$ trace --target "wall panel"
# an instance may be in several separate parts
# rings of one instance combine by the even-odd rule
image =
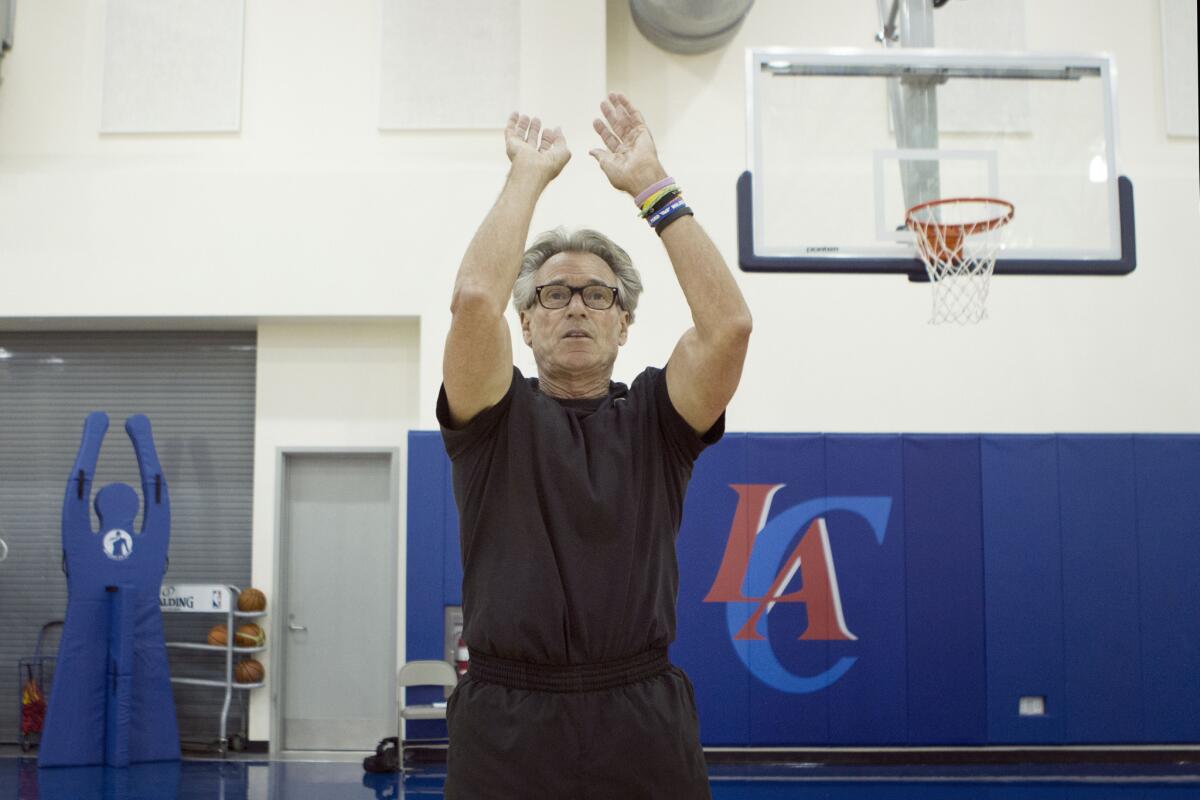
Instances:
[[[1139,555],[1139,602],[1143,700],[1145,711],[1145,741],[1150,742],[1200,742],[1200,437],[1139,436],[1134,439]]]
[[[901,437],[894,435],[827,435],[826,441],[826,493],[829,498],[845,498],[827,516],[838,582],[848,628],[857,638],[853,642],[831,642],[832,655],[851,655],[857,659],[853,667],[827,690],[831,745],[880,745],[907,740],[906,583],[902,568],[905,542]],[[862,513],[871,507],[878,510],[880,526]],[[865,508],[860,504],[869,500],[872,506]]]
[[[1064,684],[1062,554],[1059,521],[1057,442],[1054,436],[989,436],[982,439],[984,557],[988,672],[988,740],[998,743],[1062,743],[1065,735],[1065,691]],[[1040,716],[1019,716],[1019,701],[1022,696],[1044,697],[1046,714]]]
[[[986,741],[986,697],[979,438],[975,436],[909,436],[904,439],[905,570],[907,586],[908,644],[908,744],[980,745]]]
[[[1059,436],[1058,451],[1064,587],[1064,627],[1066,682],[1066,739],[1071,742],[1114,743],[1142,741],[1144,736],[1139,618],[1138,552],[1132,436]]]
[[[746,746],[750,744],[750,684],[754,680],[745,665],[749,657],[749,641],[736,641],[728,634],[727,607],[723,602],[707,602],[725,557],[735,565],[749,555],[750,538],[758,521],[749,519],[748,506],[738,502],[740,495],[733,485],[745,482],[747,463],[747,438],[742,435],[728,435],[709,449],[697,460],[687,495],[678,543],[680,582],[676,641],[670,648],[671,660],[686,670],[695,687],[697,705],[705,740],[715,746]]]

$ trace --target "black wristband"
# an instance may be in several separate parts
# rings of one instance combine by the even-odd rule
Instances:
[[[681,190],[675,189],[662,197],[649,209],[642,216],[647,219],[653,216],[669,206],[672,202],[681,196]]]
[[[694,212],[688,206],[684,206],[658,223],[654,228],[657,234],[661,237],[664,230],[672,223],[686,216],[694,216]]]

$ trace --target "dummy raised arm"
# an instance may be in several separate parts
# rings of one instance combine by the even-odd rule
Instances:
[[[144,502],[142,531],[158,531],[164,523],[169,524],[169,503],[167,487],[157,455],[148,418],[144,415],[138,414],[126,419],[125,428],[133,446],[138,461],[142,492]]]
[[[92,531],[92,523],[90,514],[92,489],[101,446],[109,425],[109,418],[104,412],[97,411],[89,413],[85,420],[80,446],[66,486],[63,509],[64,524],[64,529]]]

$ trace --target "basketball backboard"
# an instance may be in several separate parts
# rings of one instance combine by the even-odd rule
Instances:
[[[925,274],[911,233],[904,228],[905,211],[918,203],[955,196],[1002,198],[1016,207],[998,263],[995,274],[1126,274],[1136,267],[1131,183],[1119,175],[1116,159],[1115,69],[1110,56],[940,50],[916,48],[816,50],[767,48],[746,51],[748,169],[738,181],[739,257],[746,271]]]

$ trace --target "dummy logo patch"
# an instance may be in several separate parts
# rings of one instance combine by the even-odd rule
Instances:
[[[115,561],[123,561],[131,555],[133,544],[132,538],[128,532],[120,529],[113,529],[106,533],[103,539],[103,548],[106,556]]]
[[[892,502],[890,497],[845,496],[812,499],[783,510],[768,521],[772,499],[786,484],[732,484],[739,497],[722,562],[704,602],[725,603],[727,624],[735,652],[752,674],[774,689],[795,694],[823,690],[845,675],[858,658],[845,655],[817,675],[799,675],[789,670],[778,658],[766,633],[768,615],[779,604],[804,604],[808,622],[799,639],[803,641],[857,641],[844,613],[826,515],[831,512],[849,512],[864,518],[879,545],[883,543]],[[799,588],[788,589],[798,582]]]

